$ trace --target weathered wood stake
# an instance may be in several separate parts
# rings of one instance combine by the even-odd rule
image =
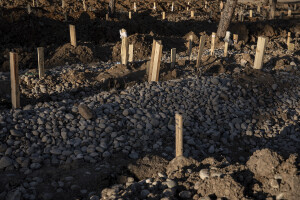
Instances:
[[[83,8],[86,13],[87,9],[87,8],[85,0],[83,0]]]
[[[134,53],[133,48],[133,44],[130,44],[129,47],[129,62],[133,62],[133,55]]]
[[[255,56],[254,67],[252,68],[257,69],[262,69],[263,64],[263,60],[265,48],[267,44],[267,40],[269,40],[265,37],[258,37],[257,47],[256,50],[256,54]]]
[[[189,60],[191,60],[192,46],[192,38],[190,38],[188,42],[188,52]]]
[[[17,53],[10,52],[10,68],[11,86],[11,94],[12,108],[15,109],[20,107],[20,97],[19,82],[18,65],[18,57]]]
[[[220,10],[223,10],[224,5],[222,0],[220,3]]]
[[[249,17],[252,18],[253,16],[253,12],[252,8],[249,12]]]
[[[149,71],[148,81],[158,81],[159,79],[160,61],[161,63],[162,50],[163,46],[160,41],[153,40],[153,44],[151,58],[150,62]]]
[[[287,42],[287,46],[289,46],[291,39],[291,32],[288,32]]]
[[[238,34],[233,34],[233,40],[234,44],[237,44],[238,42]]]
[[[200,38],[199,45],[199,49],[197,58],[196,67],[197,68],[201,67],[200,66],[202,56],[204,48],[205,40],[205,36],[201,36]]]
[[[182,156],[183,154],[183,122],[182,115],[181,115],[177,113],[175,115],[175,119],[176,133],[175,138],[176,136],[176,157]]]
[[[129,12],[129,19],[133,18],[132,17],[132,14],[130,10]]]
[[[129,55],[128,53],[129,49],[129,45],[128,40],[127,33],[125,29],[121,29],[120,32],[121,37],[122,41],[121,50],[121,64],[126,65],[127,65],[128,61],[128,57]]]
[[[76,36],[76,32],[75,25],[69,25],[70,33],[70,37],[71,45],[75,47],[77,46]]]
[[[45,76],[44,61],[44,49],[43,47],[39,47],[37,48],[38,58],[38,63],[39,77],[40,79]]]
[[[134,13],[135,12],[137,11],[136,2],[134,2],[134,7],[133,5],[134,9]]]
[[[172,2],[171,11],[172,13],[174,10],[174,2]]]
[[[162,11],[162,20],[165,20],[165,16],[166,16],[164,11],[163,13]]]
[[[288,16],[291,17],[292,15],[292,11],[290,7],[288,9]]]
[[[171,66],[172,68],[175,67],[176,59],[176,48],[172,48],[171,51]]]
[[[61,3],[63,10],[65,7],[65,0],[62,0],[62,5]]]
[[[211,51],[210,55],[214,55],[215,42],[216,34],[217,33],[213,32],[211,38]]]
[[[194,18],[194,11],[192,9],[191,14],[191,18]]]

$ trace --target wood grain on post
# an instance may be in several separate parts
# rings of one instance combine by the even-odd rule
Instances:
[[[237,44],[238,42],[238,34],[233,34],[233,40],[234,44]]]
[[[10,52],[10,69],[11,87],[11,95],[12,107],[13,109],[20,108],[20,97],[19,82],[18,65],[18,57],[17,53]]]
[[[210,55],[214,55],[215,42],[216,34],[217,33],[213,32],[211,38],[212,36],[211,41],[211,51]]]
[[[176,131],[175,135],[176,139],[175,138],[176,142],[176,157],[182,156],[183,154],[183,122],[182,115],[181,115],[177,113],[175,115],[175,123]]]
[[[156,2],[154,2],[153,5],[153,10],[157,11],[156,10]]]
[[[258,37],[257,47],[256,50],[256,54],[255,56],[254,67],[252,68],[257,69],[262,69],[263,65],[263,60],[265,48],[267,44],[267,40],[269,40],[265,37]]]
[[[172,2],[171,10],[173,13],[174,9],[174,2]]]
[[[224,57],[227,57],[228,53],[228,49],[229,43],[227,42],[225,42],[224,51]]]
[[[250,10],[249,13],[249,17],[252,18],[253,16],[253,10]]]
[[[153,68],[154,57],[156,45],[156,40],[153,39],[153,42],[152,49],[150,62],[148,76],[148,82],[152,81],[151,80]]]
[[[162,20],[165,20],[166,15],[165,12],[162,12]]]
[[[136,2],[134,2],[134,7],[133,5],[134,9],[134,13],[135,12],[137,11]]]
[[[171,66],[172,68],[175,67],[176,59],[176,48],[172,48],[171,51]]]
[[[76,32],[75,25],[69,25],[70,31],[70,37],[71,45],[75,47],[77,46],[76,36]]]
[[[197,57],[196,68],[199,68],[200,66],[202,56],[204,49],[205,40],[205,36],[201,36],[200,38],[199,45],[199,49]]]
[[[38,63],[39,77],[40,79],[45,76],[44,61],[44,49],[43,47],[39,47],[38,49],[37,47],[38,59]]]
[[[128,55],[129,47],[128,38],[127,36],[125,37],[126,36],[122,37],[121,53],[121,64],[126,65],[127,65],[128,61],[128,57],[129,53]],[[124,29],[122,29],[121,32],[126,32],[126,30]]]
[[[84,11],[87,11],[86,3],[85,0],[83,0],[83,7]]]
[[[160,67],[162,52],[163,45],[160,42],[156,41],[155,50],[154,58],[153,63],[153,67],[152,72],[151,81],[158,81],[159,79],[159,75]]]
[[[194,11],[192,9],[191,14],[191,18],[194,18]]]
[[[130,10],[129,12],[129,19],[133,18],[132,17],[132,14]]]
[[[192,46],[192,39],[190,38],[188,42],[188,55],[190,60],[191,60]]]
[[[134,54],[133,48],[133,44],[130,44],[129,47],[129,62],[133,62],[133,52]]]

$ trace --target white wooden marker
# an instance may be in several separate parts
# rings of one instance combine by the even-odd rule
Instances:
[[[183,154],[183,122],[182,115],[181,115],[177,113],[175,115],[175,123],[176,131],[175,135],[176,145],[176,157],[182,156]]]
[[[226,31],[225,42],[224,53],[224,57],[227,57],[228,53],[228,48],[230,39],[230,35],[231,35],[230,31]]]
[[[18,57],[17,53],[10,52],[10,68],[11,86],[11,94],[12,108],[15,109],[20,107],[20,97],[19,82],[18,65]]]
[[[205,41],[205,36],[201,36],[200,38],[199,45],[199,49],[197,58],[196,67],[197,68],[199,68],[200,67],[201,59],[203,53]]]
[[[174,10],[174,2],[172,2],[171,11],[172,13]]]
[[[165,20],[166,15],[165,12],[162,12],[162,20]]]
[[[85,0],[83,0],[83,7],[84,11],[87,11],[86,3]]]
[[[126,65],[127,65],[128,61],[128,57],[129,55],[128,53],[129,49],[129,45],[128,40],[127,33],[125,29],[121,29],[120,31],[120,35],[122,40],[121,51],[121,64]]]
[[[217,33],[213,32],[211,38],[212,36],[211,41],[211,51],[210,55],[214,55],[215,42],[216,34]]]
[[[220,3],[220,10],[223,10],[224,5],[222,0]]]
[[[71,45],[75,47],[77,46],[76,36],[76,32],[75,25],[69,25],[70,33],[70,37]]]
[[[154,2],[153,6],[153,10],[156,11],[156,2]]]
[[[253,16],[253,12],[252,8],[249,12],[249,17],[252,18]]]
[[[254,67],[252,68],[257,69],[262,69],[263,65],[263,60],[265,48],[267,44],[268,39],[265,37],[258,37],[257,47],[256,50],[256,54],[255,56]]]
[[[134,13],[135,12],[137,11],[136,2],[134,2],[134,7],[133,5],[134,9]]]
[[[290,7],[288,9],[288,15],[289,17],[292,16],[292,11]]]
[[[134,54],[133,48],[133,44],[130,44],[129,47],[129,62],[133,62],[133,52]]]
[[[175,67],[176,59],[176,48],[172,48],[171,51],[171,66],[172,68]]]
[[[160,41],[157,41],[153,40],[153,42],[152,53],[150,62],[149,71],[148,81],[158,81],[159,79],[159,74],[161,59],[162,54],[162,50],[163,46]]]
[[[43,47],[39,47],[37,48],[38,58],[38,63],[39,77],[40,79],[45,76],[44,61],[44,49]]]
[[[205,8],[207,8],[208,3],[209,2],[205,1]]]
[[[130,10],[129,12],[129,19],[133,18],[132,17],[132,14]]]

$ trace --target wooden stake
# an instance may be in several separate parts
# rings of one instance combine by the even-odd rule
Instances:
[[[172,48],[171,51],[171,66],[172,68],[175,67],[176,59],[176,48]]]
[[[129,12],[129,19],[133,18],[132,17],[132,14],[130,10]]]
[[[291,39],[291,32],[288,32],[287,45],[288,46],[289,46]]]
[[[258,40],[257,45],[255,58],[254,65],[254,69],[262,69],[263,64],[263,60],[265,48],[267,44],[267,40],[269,40],[265,37],[258,37]]]
[[[83,0],[83,7],[84,11],[87,11],[86,3],[85,0]]]
[[[215,41],[216,34],[217,33],[213,32],[211,38],[212,36],[211,43],[211,53],[209,54],[214,55]]]
[[[10,68],[11,86],[11,94],[12,108],[15,109],[20,107],[20,97],[19,82],[18,65],[18,57],[17,53],[10,52]]]
[[[289,17],[292,16],[292,11],[289,6],[288,11],[288,15]]]
[[[220,3],[220,10],[223,10],[224,5],[222,0]]]
[[[189,60],[191,60],[192,46],[192,39],[190,38],[188,42],[188,52]]]
[[[129,62],[133,62],[133,52],[134,54],[133,48],[133,44],[130,44],[129,47]]]
[[[157,40],[155,47],[156,48],[155,51],[153,65],[151,81],[158,81],[159,79],[159,75],[160,67],[162,52],[163,45],[159,42]]]
[[[127,34],[125,29],[123,29],[119,32],[122,33],[126,33],[123,35],[121,35],[122,40],[121,53],[121,64],[126,65],[127,65],[128,61],[128,56],[129,56],[128,52],[129,50],[129,46]]]
[[[156,2],[154,2],[153,5],[153,10],[156,11]]]
[[[35,4],[35,0],[33,0],[33,7],[37,6]]]
[[[199,49],[197,59],[196,68],[199,68],[200,67],[201,59],[203,53],[205,41],[205,36],[201,36],[200,38],[199,45]]]
[[[156,45],[156,40],[153,39],[153,42],[152,49],[150,63],[149,68],[148,72],[149,70],[148,77],[148,82],[152,81],[151,80],[153,68],[154,57]]]
[[[76,32],[75,25],[69,25],[70,31],[70,37],[71,45],[75,47],[77,46],[76,36]]]
[[[174,2],[172,2],[171,11],[172,13],[174,10]]]
[[[38,49],[37,47],[38,59],[38,63],[39,77],[40,79],[45,76],[44,61],[44,49],[43,47],[39,47]]]
[[[176,129],[176,157],[182,156],[183,154],[183,120],[181,115],[177,113],[175,115],[175,121],[176,125],[175,123]]]
[[[65,6],[65,0],[62,0],[62,7],[64,10]]]
[[[224,51],[224,57],[227,57],[228,53],[228,47],[229,43],[227,42],[225,42]]]
[[[165,12],[162,12],[162,20],[165,20]]]
[[[191,14],[191,18],[194,18],[194,11],[192,9]]]
[[[134,2],[134,7],[133,5],[134,9],[134,13],[135,12],[137,11],[136,2]]]
[[[249,12],[249,17],[252,18],[253,16],[253,11],[251,9]]]
[[[207,6],[208,2],[206,0],[205,2],[205,8],[207,8]]]
[[[238,42],[238,34],[233,34],[233,40],[234,44],[237,44]]]

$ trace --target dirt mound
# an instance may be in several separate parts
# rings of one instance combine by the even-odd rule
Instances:
[[[93,61],[93,53],[92,49],[86,46],[82,45],[76,46],[78,47],[74,47],[69,43],[58,48],[54,53],[49,60],[46,61],[46,66],[58,66],[65,65],[66,62],[71,63],[89,63]]]
[[[152,45],[153,41],[153,37],[149,35],[137,34],[135,34],[128,37],[129,43],[129,44],[133,44],[134,57],[132,58],[135,60],[141,60],[148,59],[151,55]],[[116,44],[113,48],[112,57],[113,61],[120,61],[121,59],[121,41],[120,41],[116,43]]]

